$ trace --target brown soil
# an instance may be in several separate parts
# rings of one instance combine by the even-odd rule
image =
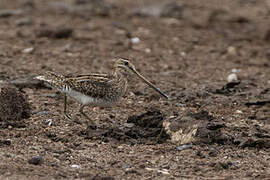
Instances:
[[[9,82],[17,87],[27,98],[30,103],[32,111],[31,117],[20,121],[24,125],[18,126],[8,122],[15,119],[6,118],[8,126],[2,126],[0,130],[0,179],[179,179],[268,179],[270,175],[270,27],[269,19],[270,3],[266,0],[257,1],[253,0],[207,0],[201,1],[193,0],[173,1],[151,0],[130,1],[118,0],[71,0],[61,1],[51,0],[47,1],[29,0],[0,0],[0,82]],[[97,129],[87,129],[85,119],[78,114],[78,103],[69,98],[69,108],[74,120],[66,120],[63,115],[63,96],[31,78],[47,71],[53,71],[64,74],[86,74],[92,72],[109,72],[112,67],[112,60],[116,57],[129,58],[139,71],[170,96],[170,100],[165,100],[134,77],[130,82],[129,90],[124,98],[112,108],[100,109],[84,108],[98,125]],[[175,133],[190,135],[190,139],[173,139]],[[238,78],[228,84],[227,77],[234,72]],[[135,36],[139,38],[137,44]]]

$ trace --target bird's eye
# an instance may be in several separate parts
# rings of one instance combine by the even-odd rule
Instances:
[[[126,61],[124,63],[125,66],[128,66],[129,63]]]

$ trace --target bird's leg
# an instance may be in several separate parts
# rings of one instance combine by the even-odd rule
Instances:
[[[64,98],[64,114],[67,119],[71,119],[71,117],[67,112],[67,97],[65,93]]]
[[[84,109],[85,105],[81,105],[79,111],[88,121],[87,124],[87,128],[89,128],[89,127],[93,129],[96,129],[96,126],[94,122],[83,112],[83,107]]]
[[[164,127],[162,127],[159,134],[156,138],[156,143],[160,143],[160,141],[162,137],[161,137],[164,131]]]

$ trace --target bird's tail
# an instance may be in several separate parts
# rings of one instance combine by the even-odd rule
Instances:
[[[35,77],[35,79],[37,79],[43,81],[47,84],[53,88],[55,88],[61,90],[63,86],[65,79],[66,78],[62,75],[57,74],[53,72],[46,72],[44,75]]]

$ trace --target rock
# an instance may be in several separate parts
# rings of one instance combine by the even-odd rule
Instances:
[[[161,17],[166,17],[175,18],[179,19],[182,18],[183,10],[183,6],[176,2],[176,1],[172,1],[167,3],[163,6],[161,13]]]
[[[33,52],[34,51],[34,47],[29,47],[31,48],[27,48],[23,50],[22,49],[22,53],[29,54]]]
[[[150,16],[163,17],[178,18],[178,19],[182,18],[183,10],[183,6],[175,1],[171,1],[169,2],[157,4],[153,4],[142,8],[136,9],[131,12],[132,15],[143,16]]]
[[[21,18],[17,20],[16,19],[15,24],[17,24],[19,26],[30,25],[34,24],[33,23],[31,19],[29,18]]]
[[[59,27],[46,27],[41,29],[36,32],[37,37],[46,37],[56,39],[68,38],[72,35],[73,31],[71,28]]]
[[[30,159],[28,161],[29,164],[37,165],[41,165],[44,161],[42,157],[40,156],[35,156]]]
[[[138,37],[135,37],[131,38],[131,43],[136,44],[137,44],[141,41],[140,40]]]
[[[20,10],[4,9],[2,10],[0,10],[0,18],[5,18],[16,15],[21,15],[22,13],[22,11]]]
[[[74,4],[70,4],[65,2],[53,2],[49,3],[49,6],[52,8],[50,9],[56,13],[64,13],[69,15],[76,16],[88,19],[92,16],[109,16],[112,8],[115,7],[111,4],[104,0],[94,0],[88,1],[90,0],[86,1],[80,1],[80,3],[76,1],[75,2]]]
[[[2,144],[5,145],[9,145],[7,146],[11,145],[11,140],[10,139],[6,139],[4,140],[0,140],[0,145]]]
[[[80,167],[80,166],[76,164],[72,164],[71,167],[74,168],[79,169]]]
[[[51,126],[52,124],[52,119],[46,119],[42,121],[44,125]]]
[[[233,73],[237,73],[241,72],[241,69],[238,69],[234,68],[230,71]]]
[[[235,47],[233,46],[229,46],[227,49],[227,53],[230,55],[235,56],[237,55],[237,51]]]
[[[192,148],[192,145],[191,144],[187,144],[185,145],[181,145],[176,148],[180,151],[182,151],[183,150]]]
[[[233,74],[228,75],[227,80],[229,83],[233,82],[237,82],[238,80],[238,78],[236,74],[235,73],[231,73]]]

